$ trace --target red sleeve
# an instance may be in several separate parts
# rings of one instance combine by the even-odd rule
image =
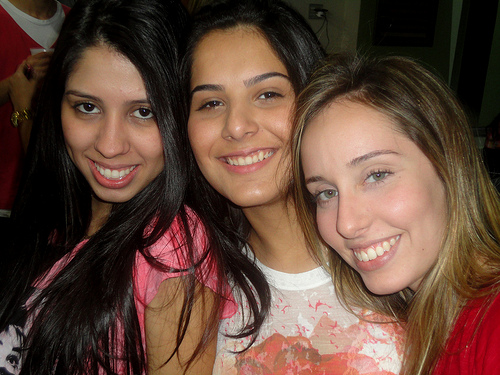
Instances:
[[[468,367],[474,368],[474,374],[481,374],[486,375],[498,373],[500,369],[500,297],[497,296],[487,311],[478,329],[477,336],[473,340],[471,346],[470,344],[471,353]]]
[[[71,8],[66,5],[61,3],[63,11],[64,11],[65,15],[67,15],[71,9]]]
[[[500,296],[497,295],[490,305],[484,305],[484,298],[472,301],[468,305],[461,314],[458,319],[447,346],[445,354],[440,359],[432,375],[446,375],[450,374],[459,375],[488,375],[498,373],[500,365]]]

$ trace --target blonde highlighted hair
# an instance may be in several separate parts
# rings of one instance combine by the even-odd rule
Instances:
[[[414,142],[432,163],[445,188],[447,204],[447,227],[437,262],[429,271],[416,294],[408,288],[396,294],[387,296],[375,296],[364,287],[361,277],[333,250],[329,252],[328,262],[338,294],[345,305],[364,307],[390,315],[405,325],[408,332],[403,372],[410,375],[431,373],[444,349],[448,337],[461,310],[469,300],[487,295],[496,296],[500,287],[500,204],[498,194],[487,174],[474,140],[469,119],[453,92],[435,75],[415,61],[404,57],[372,57],[342,54],[337,54],[328,57],[311,78],[310,83],[298,98],[292,149],[295,186],[293,193],[300,221],[310,246],[320,253],[325,244],[321,243],[314,220],[315,207],[305,186],[300,159],[301,137],[309,122],[334,101],[345,100],[367,105],[392,119],[400,132]]]

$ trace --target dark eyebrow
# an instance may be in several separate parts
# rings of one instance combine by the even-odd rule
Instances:
[[[87,99],[99,102],[101,101],[99,98],[79,91],[73,90],[69,90],[64,93],[64,96],[68,96],[71,95],[76,96]]]
[[[265,80],[275,77],[280,77],[284,78],[289,81],[289,77],[287,75],[277,72],[267,72],[269,73],[265,73],[256,76],[244,81],[244,86],[249,87],[255,85]]]
[[[196,92],[201,91],[223,91],[224,89],[225,88],[221,85],[211,84],[206,84],[202,85],[199,85],[194,88],[191,92],[191,98]]]
[[[64,93],[64,96],[67,96],[71,95],[90,100],[91,100],[99,103],[103,101],[98,97],[75,90],[69,90]],[[138,100],[133,100],[127,103],[130,104],[145,104],[150,105],[150,101],[147,99],[136,99]]]
[[[358,165],[363,162],[375,157],[383,155],[400,155],[400,154],[394,151],[388,150],[376,150],[360,156],[353,159],[347,164],[349,167],[353,167]],[[311,177],[306,179],[305,183],[307,184],[324,181],[324,178],[320,176],[313,176]]]
[[[269,73],[264,73],[251,78],[243,82],[246,88],[257,84],[265,80],[275,77],[281,77],[289,80],[289,77],[287,75],[277,72],[267,72]],[[222,85],[212,84],[202,84],[204,85],[199,85],[194,88],[191,92],[191,98],[197,91],[224,91],[224,87]]]

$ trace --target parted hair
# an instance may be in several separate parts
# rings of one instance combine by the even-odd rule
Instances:
[[[65,144],[61,123],[61,103],[67,80],[86,49],[98,46],[108,47],[131,61],[141,75],[161,135],[165,164],[161,173],[146,187],[127,202],[114,204],[106,222],[82,247],[51,283],[30,300],[28,314],[30,328],[26,343],[21,374],[85,374],[125,372],[129,374],[145,373],[147,366],[134,297],[134,268],[136,257],[140,252],[153,267],[165,272],[182,272],[187,274],[184,284],[184,307],[179,323],[174,355],[183,339],[196,295],[195,279],[196,265],[208,256],[208,247],[200,259],[195,258],[192,239],[193,221],[184,204],[189,168],[189,148],[182,135],[187,119],[180,75],[180,62],[189,23],[187,13],[178,0],[81,0],[76,3],[65,20],[41,91],[41,98],[36,111],[25,171],[12,214],[13,237],[3,253],[12,260],[3,264],[0,313],[0,326],[5,326],[19,308],[31,295],[32,287],[62,258],[69,253],[84,239],[91,220],[91,190],[88,183],[69,157]],[[179,245],[177,256],[185,259],[178,263],[192,265],[187,269],[171,269],[152,256],[148,248],[159,240],[171,226],[175,219],[179,229],[174,235]],[[217,331],[218,307],[215,303],[204,336],[188,363],[192,362]],[[214,234],[206,227],[209,240]]]
[[[392,316],[407,327],[407,339],[403,373],[423,375],[431,373],[443,351],[457,317],[467,302],[474,298],[488,296],[486,304],[498,293],[500,286],[500,205],[498,195],[487,174],[472,134],[471,122],[458,99],[443,81],[421,64],[409,58],[396,56],[374,57],[349,54],[335,54],[328,57],[312,77],[308,86],[300,95],[294,126],[293,149],[294,195],[300,220],[311,246],[316,249],[324,249],[314,222],[315,207],[305,186],[300,157],[302,135],[308,124],[331,103],[339,100],[358,103],[371,107],[390,118],[399,132],[415,143],[431,162],[443,185],[446,193],[447,218],[446,229],[437,261],[428,272],[415,294],[408,288],[394,295],[378,296],[372,294],[364,287],[361,277],[331,248],[328,259],[336,288],[345,305],[366,307]]]

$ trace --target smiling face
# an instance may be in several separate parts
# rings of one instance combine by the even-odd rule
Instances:
[[[220,193],[234,203],[244,208],[264,205],[277,201],[281,196],[281,187],[285,174],[285,166],[282,156],[290,136],[290,117],[295,97],[285,66],[278,58],[265,38],[253,29],[245,28],[237,28],[224,31],[214,31],[205,36],[194,51],[191,82],[192,98],[188,127],[189,137],[198,165],[210,184]]]
[[[394,123],[385,115],[366,105],[344,101],[335,101],[309,123],[303,135],[301,157],[307,189],[313,195],[317,205],[317,223],[321,235],[362,277],[369,290],[377,294],[391,294],[409,287],[414,290],[418,288],[424,276],[434,264],[439,254],[446,223],[446,200],[444,187],[430,161],[412,141],[396,130]]]
[[[61,117],[64,136],[70,158],[85,177],[94,193],[94,200],[98,199],[106,204],[127,202],[143,189],[162,171],[164,163],[162,142],[155,118],[152,113],[143,81],[138,71],[132,63],[122,55],[104,46],[90,48],[85,51],[67,80],[65,91],[62,101]]]

